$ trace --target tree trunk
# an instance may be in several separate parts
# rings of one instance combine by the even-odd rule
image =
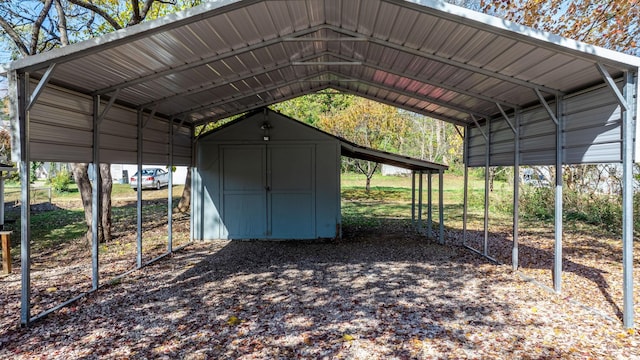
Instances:
[[[99,168],[101,180],[101,200],[102,204],[99,215],[100,219],[100,223],[98,227],[98,238],[100,242],[106,242],[111,240],[111,229],[112,225],[111,218],[111,199],[112,181],[109,164],[101,164]],[[81,196],[87,227],[86,237],[89,242],[92,240],[92,186],[88,175],[89,163],[73,163],[71,166],[73,175]]]
[[[376,170],[379,165],[378,163],[374,163],[370,161],[364,161],[367,167],[363,167],[360,160],[356,160],[355,163],[358,170],[364,174],[366,178],[366,182],[365,187],[367,193],[371,192],[370,191],[370,185],[371,179],[373,176]],[[371,164],[376,164],[374,165]]]
[[[110,169],[110,164],[105,163],[101,163],[100,166],[101,190],[101,213],[100,240],[106,242],[110,242],[112,238],[111,235],[112,222],[111,211],[111,198],[112,186],[113,184]]]
[[[92,190],[90,181],[88,177],[88,163],[71,163],[72,172],[80,193],[85,215],[85,221],[88,227],[86,235],[88,241],[90,242],[92,237],[92,230],[91,226],[92,222]]]
[[[180,200],[177,208],[180,213],[184,213],[188,212],[190,208],[191,198],[191,167],[187,167],[187,174],[184,189]]]

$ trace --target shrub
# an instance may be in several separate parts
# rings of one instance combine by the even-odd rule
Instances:
[[[53,189],[56,193],[63,193],[69,191],[69,186],[72,182],[71,175],[68,171],[64,170],[60,170],[62,171],[57,172],[55,176],[49,179],[50,184]]]
[[[555,197],[554,189],[550,187],[539,187],[523,186],[522,188],[519,205],[520,205],[521,214],[525,217],[534,219],[545,220],[553,219],[554,215],[554,195]]]

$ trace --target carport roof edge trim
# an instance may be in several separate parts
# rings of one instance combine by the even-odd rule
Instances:
[[[380,0],[390,3],[446,18],[453,21],[470,25],[521,41],[523,40],[541,46],[550,46],[556,49],[572,52],[572,55],[590,59],[592,61],[602,60],[613,65],[626,67],[630,70],[640,69],[640,57],[634,56],[541,31],[496,17],[439,1],[427,0]],[[125,28],[91,39],[13,61],[7,64],[0,65],[0,74],[5,74],[10,71],[24,71],[37,70],[47,67],[50,63],[57,62],[64,58],[73,59],[114,46],[141,37],[181,26],[185,23],[191,23],[200,19],[212,16],[217,12],[225,12],[252,4],[270,0],[217,0],[207,3],[133,26]]]
[[[132,40],[182,26],[186,23],[192,23],[202,18],[214,16],[216,12],[224,12],[232,10],[231,6],[242,7],[248,4],[257,3],[265,0],[214,0],[194,7],[170,14],[154,20],[143,22],[134,26],[124,28],[93,38],[50,50],[46,52],[32,55],[4,64],[0,64],[0,74],[5,74],[10,71],[25,70],[23,71],[38,70],[46,67],[51,63],[64,58],[71,60],[96,52],[110,48]]]
[[[536,29],[494,16],[472,10],[444,2],[431,0],[383,0],[381,1],[392,3],[405,2],[411,4],[406,6],[421,12],[425,12],[454,21],[462,23],[461,18],[466,20],[463,24],[484,30],[488,30],[500,35],[507,36],[520,41],[525,41],[537,45],[545,44],[559,50],[568,50],[575,56],[587,57],[591,60],[607,60],[615,62],[617,66],[626,65],[630,66],[629,70],[640,68],[640,57],[635,56],[568,38],[555,34]]]

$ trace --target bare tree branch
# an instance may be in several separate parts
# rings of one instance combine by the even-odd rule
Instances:
[[[132,8],[133,13],[130,21],[127,25],[127,26],[131,26],[137,24],[142,20],[140,16],[139,0],[131,0]]]
[[[91,3],[81,0],[68,0],[69,2],[82,7],[91,11],[97,14],[107,21],[112,27],[116,30],[122,29],[122,26],[112,17],[105,11],[97,6]]]
[[[37,52],[38,42],[42,25],[47,16],[52,4],[52,0],[46,0],[40,13],[38,17],[34,23],[32,29],[31,40],[29,49],[31,54],[35,54]]]
[[[58,29],[60,33],[60,42],[63,47],[69,44],[67,29],[66,15],[62,6],[60,0],[55,0],[55,5],[59,20],[58,21]]]
[[[3,30],[11,39],[16,47],[22,56],[26,56],[30,55],[29,50],[23,42],[20,36],[11,25],[7,21],[5,18],[0,16],[0,26]]]
[[[141,15],[142,19],[145,19],[148,13],[152,7],[154,2],[159,1],[157,2],[165,3],[169,3],[157,0],[146,0],[143,8],[140,14],[140,17]]]

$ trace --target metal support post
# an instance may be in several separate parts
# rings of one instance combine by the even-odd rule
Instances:
[[[560,97],[556,97],[556,117],[557,121],[556,126],[556,180],[555,203],[555,216],[554,221],[555,225],[554,230],[555,235],[554,246],[554,259],[552,276],[553,278],[553,288],[556,293],[561,293],[562,279],[562,252],[563,230],[563,173],[562,169],[563,157],[563,144],[562,127],[564,122],[561,110],[561,104]]]
[[[19,142],[20,150],[20,161],[19,166],[21,186],[21,261],[20,265],[21,269],[21,310],[20,315],[21,321],[21,325],[28,326],[31,320],[31,307],[30,303],[31,297],[30,281],[31,263],[30,230],[30,149],[29,114],[26,109],[27,105],[27,99],[29,95],[28,84],[29,83],[28,74],[18,74],[15,72],[11,72],[8,77],[9,83],[9,91],[14,92],[10,98],[17,99],[17,104],[12,104],[15,116],[17,116],[20,136]]]
[[[440,169],[439,172],[439,240],[440,244],[444,244],[445,243],[444,234],[444,217],[443,212],[444,208],[443,199],[443,180],[444,170]]]
[[[416,224],[415,203],[415,190],[416,192],[415,185],[415,177],[416,173],[414,169],[411,173],[411,182],[412,180],[411,187],[412,191],[411,204],[411,214],[412,224],[415,228]]]
[[[433,191],[432,182],[432,173],[430,170],[427,175],[428,176],[427,180],[428,184],[428,200],[427,228],[427,235],[430,239],[432,236],[433,223],[432,216],[432,207],[433,203],[432,198],[432,189]]]
[[[197,163],[197,159],[195,131],[195,128],[192,124],[191,129],[191,170],[190,168],[191,174],[191,187],[192,191],[198,188],[194,184],[196,180],[195,173],[195,168]],[[190,242],[194,240],[194,233],[195,229],[194,224],[194,218],[195,218],[194,214],[193,197],[192,198],[192,202],[190,205],[190,211],[191,215],[189,220],[190,230]]]
[[[623,152],[622,156],[623,164],[623,197],[622,201],[623,223],[622,236],[623,252],[623,324],[626,329],[634,329],[633,268],[633,183],[633,166],[634,126],[633,121],[637,114],[637,76],[629,72],[625,73],[624,97],[627,104],[627,109],[623,108]]]
[[[168,235],[167,250],[168,254],[173,252],[173,236],[172,225],[173,221],[172,217],[173,211],[173,198],[172,194],[173,190],[173,161],[174,129],[173,118],[169,122],[169,169],[168,190],[168,218],[167,229]]]
[[[468,206],[468,164],[469,162],[468,155],[469,139],[467,135],[469,132],[469,125],[465,129],[463,141],[464,148],[463,155],[464,166],[463,185],[463,245],[466,246],[467,232]]]
[[[418,187],[419,187],[418,196],[418,229],[421,234],[423,230],[422,218],[423,192],[423,173],[424,172],[420,171],[418,172],[419,176]]]
[[[101,219],[100,215],[101,207],[100,205],[101,195],[100,152],[99,150],[100,146],[99,140],[100,128],[100,121],[99,117],[100,107],[100,96],[93,96],[93,171],[92,198],[92,224],[91,228],[92,234],[92,289],[95,290],[99,288],[99,226]]]
[[[143,150],[143,140],[142,135],[143,123],[143,115],[142,110],[139,110],[137,115],[138,119],[137,126],[137,198],[137,207],[136,209],[137,221],[136,258],[137,269],[143,267],[142,258],[142,193],[142,172]]]
[[[487,119],[487,131],[485,139],[485,173],[484,206],[484,229],[483,250],[482,252],[484,256],[488,256],[488,241],[489,233],[488,229],[489,223],[489,190],[490,152],[490,124]]]
[[[520,138],[519,134],[520,114],[516,109],[515,119],[514,140],[514,175],[513,182],[514,180],[513,197],[513,235],[512,258],[512,267],[513,271],[517,270],[519,266],[519,251],[518,247],[519,225],[519,189],[520,179],[519,175],[520,157]]]

